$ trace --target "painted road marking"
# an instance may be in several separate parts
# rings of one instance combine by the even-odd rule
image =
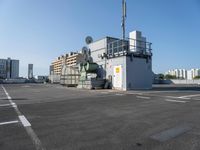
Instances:
[[[24,117],[26,116],[21,115],[23,116],[18,116],[24,127],[28,127],[31,126],[30,122]]]
[[[150,137],[153,138],[151,139],[157,140],[161,142],[164,142],[171,139],[176,137],[187,132],[192,129],[190,126],[186,125],[181,125],[183,126],[178,126],[164,131],[160,133],[156,134]]]
[[[169,99],[165,99],[165,101],[171,102],[184,103],[188,102],[189,101],[185,101],[175,100]]]
[[[1,105],[0,106],[1,107],[12,106],[11,104],[3,104]]]
[[[118,94],[114,94],[118,96],[123,96],[124,94],[116,93]]]
[[[150,97],[139,96],[135,96],[138,98],[143,99],[150,99]]]
[[[143,95],[143,93],[126,93],[129,95]]]
[[[0,125],[1,125],[14,124],[20,122],[17,120],[13,121],[5,122],[0,123]]]
[[[12,102],[11,104],[13,108],[17,108],[17,105],[16,104]]]
[[[165,96],[165,97],[177,99],[181,99],[188,100],[192,98],[185,98],[172,96]]]
[[[193,95],[189,95],[178,97],[179,98],[190,98],[198,96],[200,96],[200,94],[197,94]]]
[[[37,150],[45,150],[45,149],[42,145],[41,141],[40,140],[32,128],[31,125],[25,117],[19,110],[17,106],[12,100],[12,99],[8,93],[3,85],[1,85],[10,103],[13,107],[18,115],[19,118],[25,129],[27,133],[30,137]]]

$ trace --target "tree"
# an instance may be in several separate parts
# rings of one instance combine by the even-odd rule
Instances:
[[[158,74],[158,79],[160,80],[164,80],[164,74]]]
[[[173,75],[167,74],[166,76],[165,74],[165,79],[177,79],[177,77]]]
[[[200,76],[195,76],[194,79],[200,79]]]

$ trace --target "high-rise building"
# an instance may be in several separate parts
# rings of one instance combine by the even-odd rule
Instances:
[[[13,78],[18,78],[19,76],[19,60],[11,60],[11,72],[10,76],[13,80]]]
[[[0,78],[2,79],[6,79],[7,77],[7,60],[5,59],[0,59]]]
[[[33,64],[28,64],[28,79],[32,79],[33,77]]]
[[[12,78],[10,79],[18,78],[19,76],[19,60],[13,60],[9,58],[7,59],[0,59],[0,78],[4,79],[8,79]]]

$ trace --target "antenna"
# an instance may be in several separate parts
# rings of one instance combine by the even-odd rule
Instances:
[[[126,31],[125,27],[126,19],[127,15],[126,10],[127,12],[126,7],[126,0],[122,0],[122,37],[124,41],[125,39],[125,29]]]
[[[93,42],[93,38],[91,36],[87,36],[85,40],[86,42],[86,44],[91,44]]]
[[[85,54],[85,56],[88,52],[88,48],[84,46],[82,49],[82,54]]]

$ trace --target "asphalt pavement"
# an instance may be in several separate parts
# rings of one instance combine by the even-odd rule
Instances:
[[[3,150],[91,150],[200,150],[200,91],[199,87],[193,86],[186,86],[160,87],[156,86],[153,90],[138,91],[127,91],[129,92],[110,90],[82,90],[73,88],[69,88],[58,85],[42,84],[6,84],[0,86],[0,149]]]

